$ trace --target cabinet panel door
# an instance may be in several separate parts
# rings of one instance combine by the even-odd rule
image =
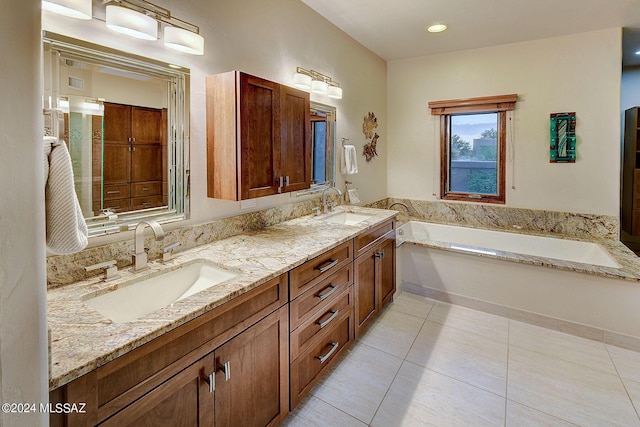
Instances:
[[[99,425],[105,426],[168,427],[182,426],[187,427],[209,427],[214,425],[214,395],[210,391],[209,384],[205,380],[215,367],[212,353],[182,371]]]
[[[215,427],[229,426],[260,427],[279,424],[288,413],[288,384],[289,380],[288,365],[288,334],[287,307],[285,306],[268,316],[215,351],[216,375],[215,406],[216,416]]]
[[[380,275],[380,294],[381,300],[379,306],[381,308],[389,301],[391,300],[396,289],[395,258],[395,239],[391,236],[386,241],[379,246],[376,252],[381,254],[379,261],[379,272],[375,272]]]
[[[103,181],[104,185],[120,183],[129,183],[131,176],[131,161],[130,146],[128,145],[105,143],[103,149]]]
[[[240,73],[240,139],[238,173],[240,184],[240,199],[246,199],[276,194],[281,190],[279,183],[280,177],[280,87],[277,83]]]
[[[376,285],[376,266],[375,247],[355,260],[354,265],[355,308],[356,320],[355,325],[357,338],[370,319],[374,317],[378,310],[378,288]]]
[[[113,143],[128,144],[131,136],[131,106],[127,105],[108,103],[104,102],[104,132],[103,137],[105,143]]]
[[[162,152],[162,147],[155,145],[136,145],[132,147],[131,158],[131,182],[152,181],[162,181],[163,175]]]
[[[289,192],[310,188],[311,182],[311,137],[310,104],[309,93],[285,86],[281,86],[281,149],[282,173],[285,177],[285,186],[284,191]]]
[[[131,109],[131,129],[132,143],[137,144],[153,144],[162,145],[163,129],[162,109],[157,109],[133,106]]]

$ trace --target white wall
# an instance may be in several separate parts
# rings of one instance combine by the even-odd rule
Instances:
[[[0,403],[46,403],[48,398],[48,384],[45,291],[46,287],[45,270],[44,190],[42,160],[43,156],[42,133],[40,58],[40,0],[3,0],[0,4],[0,54],[3,59],[0,68],[3,79],[0,109],[0,206]],[[31,426],[46,425],[48,418],[47,414],[32,413],[27,415],[1,413],[0,426]]]
[[[348,137],[361,153],[365,140],[362,131],[362,120],[369,110],[377,114],[379,126],[376,130],[380,136],[378,147],[379,156],[368,165],[360,155],[359,174],[348,178],[360,188],[361,199],[365,204],[386,197],[386,122],[386,62],[366,49],[298,0],[225,0],[212,2],[208,0],[194,0],[184,2],[156,1],[158,5],[168,7],[175,16],[200,26],[200,33],[205,37],[205,56],[199,57],[164,49],[161,42],[138,41],[106,30],[103,22],[96,20],[89,22],[73,20],[47,13],[43,13],[43,28],[54,32],[188,67],[191,71],[191,219],[189,223],[193,224],[244,213],[240,208],[240,203],[206,198],[206,147],[205,76],[236,69],[281,83],[291,85],[296,66],[319,71],[330,76],[343,87],[344,97],[340,101],[312,94],[311,100],[337,107],[337,138]],[[299,201],[287,194],[258,199],[255,210]],[[91,239],[90,246],[129,237],[126,233],[120,236]],[[344,190],[344,178],[338,173],[338,187]]]
[[[393,61],[388,64],[388,196],[435,201],[439,191],[439,117],[431,116],[427,105],[429,101],[466,98],[515,93],[519,96],[513,120],[514,147],[515,161],[507,163],[507,206],[524,208],[591,213],[617,216],[619,211],[621,30],[617,28],[596,32],[410,59]],[[573,164],[549,164],[549,113],[575,111],[577,115],[577,162]]]

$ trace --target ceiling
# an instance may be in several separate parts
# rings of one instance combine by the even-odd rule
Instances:
[[[640,65],[640,55],[634,55],[640,48],[640,0],[393,0],[301,0],[309,6],[370,50],[386,60],[393,60],[553,37],[617,27],[624,27],[637,30],[625,31],[624,40],[625,50],[623,59],[624,65]],[[438,34],[428,34],[424,28],[435,23],[446,23],[449,27],[448,31]]]

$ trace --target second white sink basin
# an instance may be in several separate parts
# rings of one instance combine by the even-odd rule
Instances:
[[[115,322],[122,323],[132,321],[152,312],[195,294],[210,287],[237,276],[237,274],[214,265],[205,261],[198,261],[181,266],[177,269],[123,286],[115,290],[83,301],[89,306]]]
[[[351,212],[344,212],[325,218],[324,220],[331,223],[349,225],[355,225],[363,221],[371,218],[371,216],[353,213]]]

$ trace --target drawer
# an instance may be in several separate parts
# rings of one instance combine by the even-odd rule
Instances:
[[[343,317],[347,316],[353,311],[353,294],[352,287],[348,285],[340,294],[336,294],[328,304],[323,304],[318,311],[315,312],[290,335],[290,356],[292,361],[296,359],[302,353],[326,330],[330,328],[334,323],[339,323]]]
[[[634,209],[632,212],[632,233],[630,233],[634,236],[640,236],[640,209]]]
[[[634,169],[634,187],[633,185],[634,191],[634,195],[640,195],[640,169]]]
[[[145,209],[150,208],[163,206],[163,199],[162,195],[157,195],[159,196],[138,197],[131,199],[131,205],[133,210]]]
[[[119,184],[114,184],[104,185],[104,200],[124,199],[130,197],[130,187],[129,183],[123,183]]]
[[[321,310],[323,305],[331,304],[334,298],[353,283],[353,266],[350,264],[315,285],[306,292],[298,297],[290,303],[290,330],[293,331],[312,314],[317,310]]]
[[[162,181],[151,181],[149,182],[144,182],[132,183],[131,186],[132,197],[155,196],[162,195]]]
[[[370,230],[366,231],[355,237],[354,242],[354,246],[355,256],[357,257],[364,253],[371,247],[376,244],[377,240],[382,238],[386,234],[395,228],[395,220],[390,220]]]
[[[353,340],[353,317],[352,313],[345,313],[344,317],[338,321],[322,335],[322,337],[318,340],[291,364],[290,375],[290,381],[291,385],[290,392],[291,411],[319,380],[324,372],[333,364]]]
[[[291,270],[289,274],[290,288],[290,298],[293,299],[314,286],[319,282],[351,262],[353,258],[353,250],[352,241],[348,241],[301,265]]]
[[[131,201],[130,197],[125,199],[110,200],[103,202],[104,209],[108,209],[115,213],[129,211],[131,210]]]
[[[633,200],[633,210],[640,209],[640,197],[634,197]]]

